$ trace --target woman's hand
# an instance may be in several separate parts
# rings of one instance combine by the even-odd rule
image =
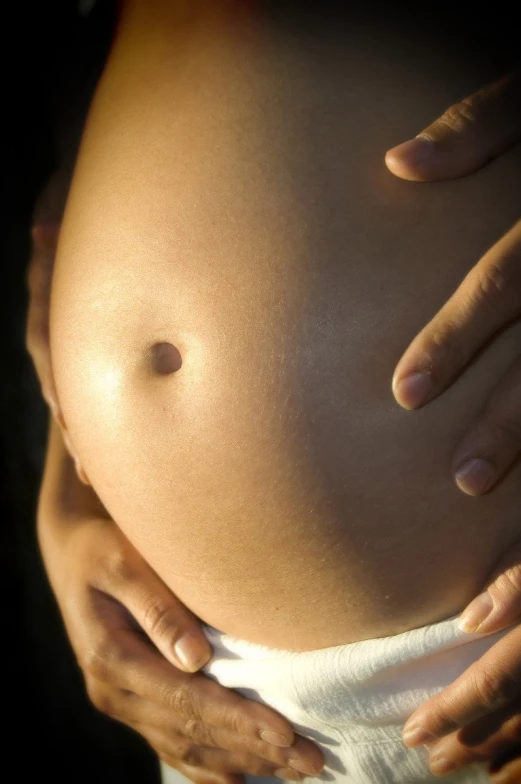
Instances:
[[[236,783],[243,773],[303,780],[304,776],[293,767],[299,761],[319,771],[323,764],[322,754],[312,742],[294,734],[291,725],[271,708],[244,698],[200,674],[192,674],[208,660],[211,650],[197,619],[168,590],[106,514],[91,488],[79,482],[57,427],[53,426],[38,516],[39,539],[46,569],[92,703],[102,712],[133,728],[147,740],[162,760],[199,784]]]
[[[404,742],[410,747],[428,743],[432,772],[442,775],[474,762],[493,763],[506,755],[512,758],[521,758],[521,626],[516,626],[448,687],[422,705],[409,719],[404,729]],[[485,591],[471,603],[460,619],[460,627],[467,631],[490,632],[498,631],[519,620],[521,616],[521,544],[517,544],[497,565]],[[489,615],[479,624],[481,611],[489,609]],[[521,762],[511,762],[511,769],[517,769]],[[518,782],[521,778],[504,780]]]
[[[416,408],[432,400],[445,390],[489,339],[502,328],[521,317],[521,220],[477,262],[451,298],[412,342],[398,363],[393,377],[393,391],[398,402],[407,409]],[[477,168],[521,138],[521,77],[518,73],[482,90],[449,110],[415,139],[387,152],[386,163],[393,173],[406,179],[429,180],[459,176]],[[452,466],[456,483],[465,492],[475,496],[488,491],[508,469],[521,452],[521,349],[520,358],[499,382],[481,415],[456,449]]]
[[[455,682],[416,710],[406,725],[403,738],[409,747],[429,743],[431,770],[442,775],[472,762],[491,762],[491,772],[505,759],[510,760],[492,780],[506,784],[521,781],[521,678],[521,627],[508,633]],[[406,408],[417,408],[443,392],[490,337],[521,315],[521,220],[480,260],[448,302],[413,341],[398,364],[392,383],[397,401]],[[391,172],[405,179],[424,181],[461,176],[479,167],[521,138],[521,79],[519,73],[511,75],[454,106],[416,138],[387,152],[386,162]],[[458,487],[472,496],[488,491],[510,467],[521,451],[521,353],[520,358],[498,385],[481,416],[457,448],[453,458],[453,471]],[[459,625],[468,632],[495,632],[521,620],[521,545],[517,544],[498,564],[483,593],[465,609]]]

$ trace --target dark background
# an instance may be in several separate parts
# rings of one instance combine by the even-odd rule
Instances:
[[[3,147],[2,280],[0,287],[0,547],[3,608],[8,620],[3,625],[3,733],[4,767],[11,759],[13,772],[3,780],[26,782],[33,777],[50,777],[52,782],[154,784],[158,779],[155,757],[137,735],[98,714],[87,702],[80,673],[70,649],[37,551],[34,519],[45,445],[47,416],[24,344],[26,300],[25,278],[29,252],[29,230],[34,201],[59,160],[55,136],[70,115],[84,111],[110,41],[116,15],[114,1],[102,0],[87,17],[79,15],[75,0],[47,2],[14,2],[3,5],[4,81],[3,98],[5,143]],[[444,13],[452,32],[473,40],[485,58],[495,57],[498,69],[519,58],[513,16],[507,4],[495,3],[487,7],[436,4],[423,1],[422,12],[443,46]]]
[[[85,699],[82,678],[70,648],[38,554],[34,520],[45,445],[47,416],[24,344],[24,323],[26,306],[25,273],[30,251],[29,228],[34,202],[58,160],[56,137],[70,114],[82,114],[110,41],[114,17],[114,3],[102,1],[86,19],[76,12],[77,2],[57,0],[51,2],[3,4],[3,50],[5,55],[3,95],[4,135],[2,183],[2,281],[0,285],[0,562],[2,581],[2,606],[7,617],[2,624],[3,698],[2,781],[9,782],[41,781],[110,784],[157,784],[158,774],[154,756],[139,736],[96,712]]]

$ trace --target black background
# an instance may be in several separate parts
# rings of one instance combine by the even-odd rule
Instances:
[[[57,162],[56,133],[70,112],[81,111],[103,62],[113,26],[114,6],[109,2],[99,3],[87,19],[76,12],[76,2],[9,3],[2,6],[4,132],[2,186],[2,281],[0,285],[0,547],[3,619],[2,648],[2,782],[40,781],[111,784],[154,784],[159,780],[154,756],[139,736],[96,712],[84,697],[82,677],[69,645],[39,558],[35,536],[35,511],[45,445],[47,417],[24,343],[24,323],[26,306],[25,273],[30,250],[28,229],[35,200]]]

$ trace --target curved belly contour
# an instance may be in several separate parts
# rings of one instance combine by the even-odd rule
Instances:
[[[327,57],[281,45],[236,51],[222,30],[209,49],[187,48],[187,74],[174,70],[164,86],[153,58],[143,66],[143,80],[130,84],[117,64],[126,57],[124,42],[115,48],[90,118],[67,211],[53,291],[53,353],[59,394],[71,437],[94,488],[125,533],[178,596],[205,621],[229,633],[267,645],[304,650],[394,633],[440,619],[462,609],[501,552],[518,534],[519,470],[490,497],[473,501],[455,489],[448,470],[451,449],[487,399],[493,381],[513,359],[521,332],[513,328],[439,401],[412,415],[399,409],[389,392],[392,370],[403,349],[479,256],[512,223],[518,178],[507,158],[467,181],[420,187],[393,180],[380,163],[383,152],[407,126],[413,102],[392,80],[384,57],[366,77],[364,57],[327,48]],[[152,347],[168,342],[178,349],[183,364],[172,373],[158,372]],[[370,122],[374,96],[386,95],[390,119]],[[426,98],[425,84],[419,92],[432,116],[444,105]],[[363,96],[345,90],[364,75],[366,84]],[[109,111],[116,94],[119,113]]]

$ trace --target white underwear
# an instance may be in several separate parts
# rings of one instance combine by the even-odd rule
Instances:
[[[486,784],[488,777],[483,766],[472,766],[442,780],[429,772],[426,749],[406,749],[401,740],[402,727],[415,709],[458,677],[509,630],[485,636],[468,634],[458,630],[456,617],[439,623],[392,636],[307,652],[291,652],[253,644],[224,634],[210,627],[204,628],[215,654],[204,670],[206,674],[224,686],[236,689],[244,696],[270,705],[288,719],[298,733],[316,742],[324,752],[326,764],[321,776],[307,781],[331,781],[349,784],[438,784],[442,781],[454,784]],[[183,780],[178,773],[164,766],[163,783],[168,784]],[[250,782],[281,780],[248,776]]]

